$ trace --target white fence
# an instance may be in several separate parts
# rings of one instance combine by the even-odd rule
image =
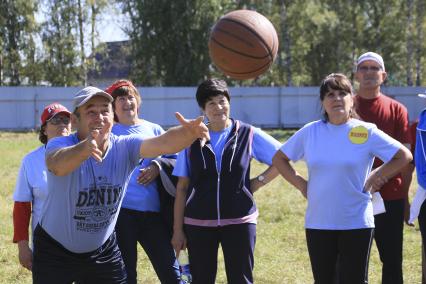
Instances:
[[[321,114],[321,109],[318,97],[319,87],[242,87],[240,88],[230,88],[231,98],[231,112],[232,116],[254,125],[266,128],[297,128],[308,122],[319,118]],[[71,109],[73,95],[81,88],[75,87],[0,87],[0,129],[7,130],[21,130],[38,128],[40,124],[40,116],[44,106],[52,102],[60,102]],[[179,111],[186,117],[192,118],[201,114],[195,99],[196,87],[153,87],[151,88],[139,88],[143,101],[140,112],[142,117],[166,127],[178,124],[173,113]],[[385,93],[401,102],[408,108],[410,120],[415,120],[420,112],[426,105],[426,99],[418,98],[416,94],[425,92],[425,87],[393,87],[383,89]]]

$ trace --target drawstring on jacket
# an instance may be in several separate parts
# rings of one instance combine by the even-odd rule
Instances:
[[[207,169],[206,164],[205,158],[203,153],[203,149],[204,148],[200,147],[200,150],[203,162],[204,170],[206,170]]]
[[[238,132],[236,132],[235,137],[236,135],[235,140],[235,141],[232,147],[233,150],[232,155],[230,161],[229,168],[229,172],[231,172],[232,164],[236,150],[238,139]]]

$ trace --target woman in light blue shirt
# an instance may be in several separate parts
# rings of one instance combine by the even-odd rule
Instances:
[[[52,103],[45,107],[41,116],[41,126],[38,140],[44,144],[28,154],[23,158],[17,179],[15,190],[13,195],[14,203],[13,217],[14,229],[14,233],[13,242],[17,243],[19,260],[22,266],[30,270],[32,269],[32,259],[33,253],[30,246],[28,230],[30,220],[31,218],[31,232],[33,232],[40,219],[43,206],[47,196],[47,173],[45,161],[46,144],[51,139],[61,136],[68,136],[71,131],[70,113],[68,109],[59,103]]]
[[[291,137],[274,156],[273,165],[277,167],[283,177],[300,191],[308,200],[305,221],[307,244],[315,283],[333,283],[337,259],[339,255],[339,276],[341,283],[368,283],[368,262],[374,226],[374,221],[371,194],[377,190],[412,159],[411,153],[401,144],[380,130],[373,124],[357,120],[353,108],[352,87],[350,81],[342,74],[330,74],[323,81],[320,88],[320,98],[324,111],[324,119],[308,123]],[[308,180],[301,176],[289,162],[305,160],[308,170]],[[376,156],[386,163],[371,172],[373,161]]]
[[[137,242],[141,245],[147,254],[161,283],[179,283],[180,272],[171,243],[171,233],[161,213],[161,207],[159,187],[164,186],[160,181],[160,171],[166,180],[165,168],[170,168],[171,173],[177,155],[169,155],[152,159],[143,159],[138,167],[136,167],[130,177],[117,222],[116,229],[118,244],[121,251],[126,268],[128,284],[137,283]],[[105,90],[114,98],[113,104],[115,124],[112,129],[112,134],[119,135],[139,134],[147,138],[161,135],[165,131],[158,125],[138,117],[141,104],[141,97],[134,85],[129,80],[119,80]],[[173,187],[168,189],[173,192]]]

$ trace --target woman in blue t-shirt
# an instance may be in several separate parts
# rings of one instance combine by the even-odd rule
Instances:
[[[257,189],[271,181],[278,173],[274,167],[270,167],[258,177],[250,179],[250,163],[252,158],[268,165],[272,164],[272,158],[281,143],[259,129],[245,123],[230,118],[230,95],[225,81],[217,79],[209,79],[199,85],[196,94],[197,103],[208,120],[210,139],[205,145],[202,141],[196,141],[188,148],[179,153],[173,174],[179,177],[175,201],[174,230],[172,242],[177,254],[188,246],[190,268],[194,283],[206,284],[215,283],[217,268],[217,256],[219,244],[221,245],[225,261],[225,266],[228,283],[253,283],[254,251],[258,211],[254,201],[253,194]]]
[[[164,172],[168,170],[171,174],[177,155],[169,155],[152,159],[144,159],[140,162],[140,166],[136,167],[130,177],[116,225],[116,231],[118,244],[122,254],[127,274],[127,284],[137,283],[137,242],[141,245],[148,256],[161,283],[180,283],[180,273],[173,249],[170,242],[171,236],[171,231],[168,227],[160,211],[161,207],[160,194],[159,189],[165,190],[160,178],[160,171]],[[141,97],[135,86],[129,80],[119,80],[105,90],[114,98],[113,104],[115,124],[112,129],[112,134],[119,135],[139,134],[147,138],[161,135],[164,131],[161,126],[139,118],[139,109],[141,105]],[[174,185],[168,180],[172,188],[166,189],[174,193]],[[167,179],[167,175],[163,174],[164,178]]]
[[[53,103],[46,106],[43,111],[41,117],[41,125],[39,135],[39,141],[44,144],[28,154],[23,158],[17,179],[15,190],[13,196],[14,202],[13,217],[14,231],[13,242],[18,244],[18,254],[21,265],[29,270],[32,270],[32,265],[33,253],[30,246],[28,230],[30,220],[31,218],[31,232],[33,232],[41,217],[42,209],[48,193],[47,186],[47,173],[45,159],[46,145],[48,141],[56,137],[69,135],[71,131],[70,112],[66,107],[58,103]]]
[[[412,158],[410,151],[397,141],[380,130],[373,124],[357,120],[353,109],[352,87],[350,81],[342,74],[330,74],[322,81],[320,89],[320,98],[324,112],[324,119],[309,123],[299,130],[284,144],[274,157],[273,162],[284,178],[299,190],[307,199],[308,203],[306,211],[305,222],[307,244],[315,283],[333,283],[337,258],[339,258],[339,278],[341,283],[368,283],[368,262],[374,227],[373,206],[371,200],[371,194],[379,190],[387,180],[402,169]],[[308,170],[308,180],[301,176],[292,166],[289,161],[305,160]],[[371,169],[375,155],[386,163],[372,171]]]

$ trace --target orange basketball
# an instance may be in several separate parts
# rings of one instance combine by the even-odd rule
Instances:
[[[276,57],[278,49],[278,37],[275,28],[269,20],[258,12],[249,10],[237,10],[229,13],[220,18],[217,23],[213,26],[208,43],[210,56],[214,64],[225,74],[235,79],[241,80],[255,78],[265,72],[272,64]]]

